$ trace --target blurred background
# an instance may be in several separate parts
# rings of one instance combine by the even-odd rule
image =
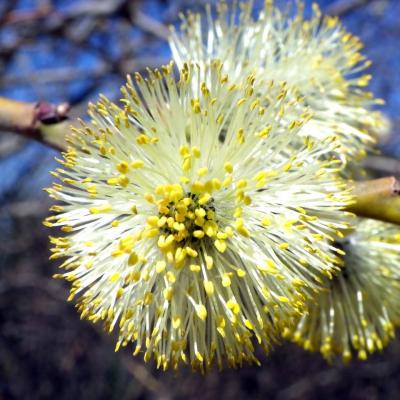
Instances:
[[[0,132],[0,400],[17,399],[119,399],[268,399],[289,400],[312,399],[350,399],[355,400],[400,399],[400,341],[396,340],[385,350],[363,363],[355,362],[347,366],[326,364],[318,354],[308,354],[290,343],[278,348],[268,357],[260,355],[263,367],[247,367],[236,371],[212,372],[206,376],[194,375],[188,370],[167,373],[157,372],[152,364],[145,365],[141,358],[132,358],[128,350],[114,353],[114,338],[103,333],[99,327],[80,320],[71,303],[66,303],[68,285],[50,278],[56,271],[56,262],[48,262],[48,230],[40,223],[46,215],[50,202],[42,189],[51,182],[48,172],[55,167],[56,152],[38,143],[10,133]],[[0,0],[0,95],[23,101],[44,100],[53,103],[68,102],[72,107],[70,115],[74,117],[84,116],[87,102],[96,99],[100,92],[117,101],[120,88],[127,73],[161,65],[169,60],[170,54],[166,40],[168,24],[178,24],[178,13],[188,9],[201,10],[205,0]],[[387,102],[382,109],[391,122],[390,133],[381,144],[384,155],[400,158],[400,0],[318,0],[322,10],[333,15],[340,15],[346,27],[366,44],[364,53],[373,61],[371,90]],[[386,163],[382,157],[384,168],[397,168],[397,163]]]

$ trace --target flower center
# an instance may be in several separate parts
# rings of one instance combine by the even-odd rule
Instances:
[[[173,235],[176,242],[196,242],[205,236],[205,231],[208,231],[208,236],[212,237],[218,230],[218,225],[215,218],[215,209],[213,205],[213,198],[211,197],[205,202],[200,202],[200,196],[189,191],[186,195],[177,201],[172,201],[167,204],[162,206],[159,214],[160,228],[160,232],[166,235]]]
[[[226,248],[226,241],[233,233],[232,227],[226,227],[223,231],[217,219],[214,204],[214,200],[210,193],[213,190],[207,190],[203,187],[197,187],[192,183],[190,191],[186,191],[181,184],[167,184],[157,186],[153,194],[147,195],[146,200],[156,205],[158,209],[158,214],[147,217],[147,223],[150,231],[153,230],[154,236],[159,235],[157,245],[166,256],[169,262],[173,263],[178,268],[183,267],[187,258],[197,258],[199,254],[197,250],[202,244],[212,240],[219,251],[223,252]]]

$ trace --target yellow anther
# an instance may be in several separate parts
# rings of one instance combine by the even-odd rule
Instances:
[[[141,160],[133,160],[130,165],[131,165],[132,168],[137,169],[142,168],[144,164],[145,163]]]
[[[225,232],[218,231],[216,237],[217,235],[217,239],[222,239],[224,240],[228,239],[228,234]]]
[[[294,278],[292,281],[293,286],[298,287],[302,287],[306,285],[304,284],[306,284],[304,280],[298,278]]]
[[[182,175],[179,179],[180,182],[184,184],[188,184],[190,181],[188,177],[183,176]]]
[[[175,213],[175,220],[178,222],[176,223],[181,223],[185,221],[186,217],[186,213],[185,211],[180,213],[179,212]],[[174,229],[178,230],[179,231],[184,229],[186,227],[182,224],[177,224],[176,227],[174,223]],[[182,226],[184,227],[182,228],[178,228]]]
[[[148,144],[150,142],[150,138],[146,135],[145,134],[141,134],[136,138],[136,142],[141,145],[146,144]]]
[[[290,303],[290,301],[287,297],[283,296],[276,296],[276,298],[279,302],[286,303]]]
[[[287,163],[283,166],[282,170],[286,172],[290,170],[292,166],[292,164],[293,163],[289,162]]]
[[[252,203],[252,200],[250,196],[247,195],[243,197],[243,203],[248,206],[249,205]]]
[[[195,211],[195,215],[198,217],[202,218],[206,216],[206,211],[202,208],[196,208]]]
[[[186,197],[182,199],[183,204],[187,207],[187,206],[191,205],[193,201],[192,200],[191,198],[187,197]]]
[[[174,222],[173,226],[174,230],[179,231],[177,232],[181,232],[185,230],[186,229],[184,224],[183,223],[175,222]]]
[[[142,235],[145,238],[150,238],[154,237],[159,233],[159,229],[157,228],[152,228],[144,231]]]
[[[358,351],[358,358],[361,360],[366,360],[368,356],[366,351],[363,349],[362,349]]]
[[[212,221],[206,221],[204,225],[203,229],[205,233],[208,237],[215,237],[218,231],[218,226],[216,222]]]
[[[155,189],[155,193],[160,196],[165,194],[166,190],[166,186],[168,185],[157,185],[157,187]]]
[[[267,137],[270,133],[272,129],[272,127],[273,126],[269,125],[268,126],[255,134],[258,137],[263,138]]]
[[[204,321],[207,317],[207,311],[204,305],[200,304],[199,304],[197,305],[196,306],[196,313],[199,318]]]
[[[198,350],[197,352],[196,350],[195,355],[197,359],[200,363],[203,363],[204,359],[200,352]]]
[[[266,185],[267,184],[267,180],[265,179],[260,179],[256,184],[256,188],[258,189]]]
[[[88,185],[86,189],[88,193],[92,195],[96,195],[97,193],[97,186],[94,184],[90,184],[92,185]]]
[[[105,204],[95,207],[91,207],[89,210],[91,214],[106,213],[112,210],[112,208],[110,204]]]
[[[251,179],[254,181],[259,181],[263,179],[266,179],[267,175],[267,172],[265,171],[260,171]]]
[[[186,158],[185,158],[182,164],[182,169],[184,172],[188,172],[191,168],[192,164],[190,156]]]
[[[367,86],[369,83],[371,79],[371,75],[365,75],[363,76],[357,80],[357,85],[361,86],[362,87]]]
[[[212,182],[212,187],[213,185],[214,190],[219,190],[222,186],[222,185],[221,181],[217,178],[213,178],[211,182]]]
[[[211,270],[213,268],[214,262],[213,258],[212,257],[207,255],[205,258],[207,270]]]
[[[125,161],[123,161],[119,163],[116,168],[117,168],[117,169],[120,173],[124,174],[129,170],[129,166],[127,162]]]
[[[271,222],[270,218],[266,217],[265,217],[261,220],[261,224],[266,227],[266,226],[270,226],[272,222]]]
[[[149,271],[146,269],[145,269],[141,271],[141,279],[146,282],[149,280],[150,276]]]
[[[232,163],[228,162],[227,161],[224,165],[224,169],[226,172],[231,174],[233,171],[233,167]]]
[[[285,243],[282,243],[278,245],[279,249],[284,250],[288,249],[289,247],[289,243],[283,242]]]
[[[197,170],[197,174],[202,177],[203,176],[205,176],[208,172],[208,168],[206,167],[202,167]]]
[[[149,202],[150,203],[154,204],[155,202],[155,197],[154,195],[150,193],[146,193],[144,196],[145,200]]]
[[[175,260],[177,264],[178,264],[182,263],[185,259],[188,252],[187,253],[187,248],[184,249],[180,247],[178,247],[175,252]]]
[[[110,282],[114,283],[118,281],[120,278],[121,277],[119,273],[115,272],[117,273],[115,273],[109,277]]]
[[[201,111],[200,103],[199,99],[192,99],[191,102],[192,110],[193,110],[195,114],[199,114]]]
[[[226,187],[232,184],[232,179],[233,181],[232,175],[228,175],[224,180],[222,184],[223,187]]]
[[[156,272],[159,273],[163,273],[161,272],[165,271],[166,267],[166,262],[162,260],[161,260],[156,263]]]
[[[241,207],[237,207],[236,209],[235,207],[234,213],[234,217],[236,218],[240,218],[242,215],[242,209]]]
[[[166,274],[168,282],[172,284],[176,282],[176,278],[174,273],[172,271],[168,271]]]
[[[268,259],[267,258],[266,263],[270,268],[275,268],[276,270],[276,265],[274,261],[272,259]]]
[[[247,185],[247,181],[243,179],[239,180],[236,184],[236,188],[238,189],[242,189],[246,187]]]
[[[238,218],[235,223],[235,227],[237,231],[237,232],[243,236],[248,237],[250,236],[250,233],[244,225],[244,221],[242,218]]]
[[[199,158],[201,156],[201,152],[199,148],[200,147],[195,146],[193,147],[192,148],[192,153],[195,158]]]
[[[205,281],[203,282],[205,290],[208,296],[212,296],[214,293],[214,286],[213,282],[207,280],[203,280]]]
[[[243,278],[245,275],[246,277],[246,271],[242,269],[240,269],[240,268],[236,270],[236,272],[238,276],[238,277]]]
[[[190,247],[188,246],[185,247],[187,253],[190,257],[194,257],[193,258],[198,256],[198,252]]]
[[[145,305],[150,305],[153,301],[153,294],[150,292],[146,292],[144,297],[143,301]]]
[[[156,227],[158,226],[159,217],[157,216],[151,216],[147,218],[147,224],[151,226]]]
[[[204,193],[200,195],[198,202],[199,205],[203,205],[207,203],[210,200],[211,196],[209,193]]]
[[[128,186],[129,182],[129,178],[125,175],[121,174],[118,178],[118,182],[121,186],[125,187]]]
[[[62,212],[64,211],[64,207],[58,205],[54,205],[50,207],[49,211],[58,212]]]
[[[218,251],[222,253],[224,253],[227,247],[226,241],[218,239],[214,241],[214,244]]]
[[[69,178],[63,178],[62,180],[65,184],[74,185],[78,182],[77,181]]]
[[[237,106],[239,107],[246,102],[246,98],[242,98],[237,101]]]
[[[166,216],[162,216],[161,218],[158,218],[157,225],[158,227],[162,227],[166,224],[167,218]]]
[[[195,181],[191,186],[192,191],[195,193],[200,193],[204,191],[205,189],[205,183],[199,181]]]
[[[119,299],[121,298],[124,293],[124,289],[120,288],[117,290],[116,298]]]
[[[242,129],[240,129],[237,134],[237,139],[239,143],[239,144],[243,144],[245,141],[244,130]]]
[[[73,227],[68,225],[64,225],[66,226],[61,227],[61,231],[66,232],[71,232],[73,229]]]
[[[171,301],[173,297],[174,291],[175,290],[171,287],[167,287],[169,288],[164,289],[163,293],[164,297],[167,301]]]
[[[139,258],[137,254],[138,253],[132,252],[129,257],[128,260],[128,265],[131,266],[135,265],[139,260]]]
[[[174,329],[178,329],[180,327],[181,323],[181,317],[177,316],[176,316],[172,318],[172,325]]]
[[[201,271],[201,269],[200,265],[195,264],[191,264],[189,268],[190,270],[191,271],[197,273]]]
[[[244,324],[248,329],[253,330],[254,328],[251,322],[247,319],[244,321]]]
[[[278,272],[274,263],[272,260],[267,260],[265,264],[259,265],[257,265],[257,268],[262,272],[274,275],[275,274]]]
[[[231,285],[231,281],[230,274],[226,273],[224,275],[223,273],[222,280],[222,286],[227,287],[229,287]]]
[[[240,307],[238,303],[234,299],[230,299],[226,304],[229,310],[230,309],[235,315],[239,314],[240,310]]]
[[[258,99],[257,99],[253,101],[250,106],[250,109],[253,110],[260,104],[260,100]]]
[[[200,230],[195,230],[193,233],[193,235],[194,237],[199,239],[203,238],[205,234],[204,231]]]
[[[237,190],[236,193],[236,200],[239,201],[243,201],[245,195],[243,190]]]
[[[157,244],[160,249],[165,249],[169,247],[170,245],[171,244],[167,243],[166,244],[165,235],[160,235],[158,239]]]
[[[134,204],[131,208],[131,212],[136,215],[138,214],[137,206],[135,205]]]

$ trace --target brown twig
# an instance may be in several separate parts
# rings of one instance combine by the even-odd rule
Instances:
[[[21,135],[47,144],[58,149],[62,149],[65,144],[64,138],[68,123],[66,122],[69,109],[69,105],[66,103],[55,105],[45,102],[39,102],[33,103],[17,101],[2,97],[0,97],[0,131],[17,133]]]
[[[352,212],[359,216],[376,219],[383,221],[400,224],[400,182],[394,177],[386,177],[378,179],[361,182],[356,182],[353,191],[355,198],[355,203],[347,208]]]

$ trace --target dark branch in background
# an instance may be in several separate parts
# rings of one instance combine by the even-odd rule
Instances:
[[[382,155],[370,155],[362,161],[362,165],[366,168],[377,172],[383,175],[392,174],[400,177],[400,160],[386,156]]]
[[[55,9],[50,2],[41,2],[36,9],[27,11],[19,10],[13,10],[12,6],[4,9],[0,21],[0,27],[4,26],[15,33],[8,42],[0,43],[0,61],[5,65],[12,60],[14,55],[21,48],[34,42],[44,35],[55,41],[63,38],[71,47],[71,52],[79,52],[83,50],[98,57],[96,66],[83,70],[70,65],[46,70],[34,70],[24,74],[17,74],[11,70],[0,75],[0,86],[27,85],[34,88],[49,83],[71,83],[78,80],[89,82],[90,89],[86,90],[87,97],[101,91],[97,89],[108,76],[119,76],[123,81],[127,73],[132,73],[136,71],[143,71],[146,67],[155,68],[168,62],[168,58],[149,54],[148,48],[155,42],[161,39],[166,41],[169,33],[166,25],[139,10],[138,5],[147,3],[137,0],[107,0],[101,1],[88,0],[74,4],[62,11]],[[113,43],[100,43],[90,40],[93,33],[104,35],[113,34]],[[131,37],[131,32],[134,27],[141,29],[146,35],[137,39]],[[86,100],[84,95],[66,99],[72,105]],[[110,47],[115,48],[121,53],[117,56],[113,55]],[[117,23],[117,28],[110,22],[110,18],[114,18]],[[143,56],[144,52],[150,55]]]
[[[167,27],[163,24],[147,15],[141,12],[131,5],[132,23],[146,32],[150,33],[159,38],[163,40],[167,40],[169,35],[169,31]]]
[[[324,10],[327,14],[339,16],[341,17],[347,14],[348,14],[356,9],[366,5],[367,4],[372,2],[375,0],[337,0],[337,1],[330,5]]]

